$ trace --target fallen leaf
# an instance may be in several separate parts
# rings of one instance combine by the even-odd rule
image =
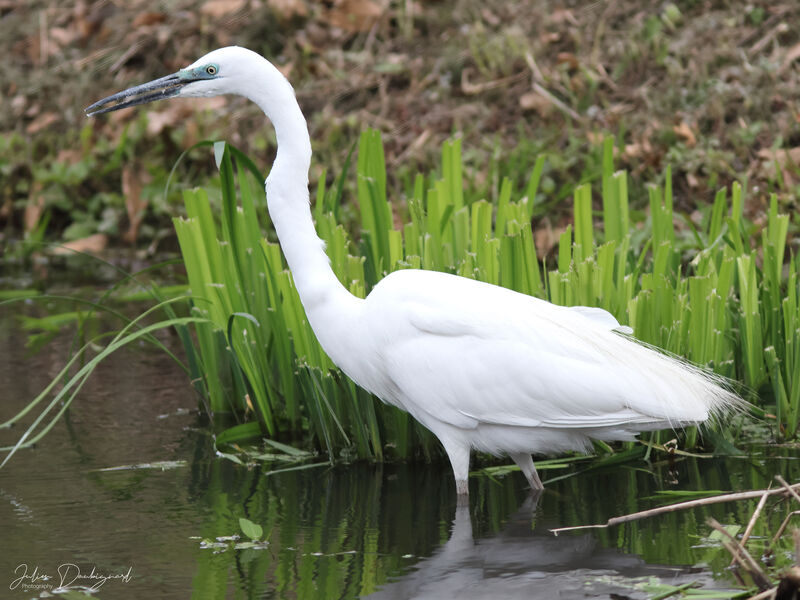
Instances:
[[[79,35],[77,31],[73,29],[54,27],[49,30],[48,35],[50,40],[54,41],[56,45],[62,48],[69,46],[75,42],[78,39]]]
[[[148,200],[142,199],[141,192],[144,184],[149,183],[151,178],[148,172],[139,168],[135,174],[133,169],[129,167],[124,167],[122,173],[122,187],[129,224],[128,230],[123,234],[122,239],[126,242],[132,244],[136,242],[138,235],[138,230],[143,219],[148,205]]]
[[[645,138],[640,142],[635,142],[630,144],[626,144],[623,151],[623,156],[629,159],[638,159],[650,156],[653,152],[653,148],[649,141]]]
[[[104,22],[112,12],[107,3],[101,2],[93,2],[90,7],[86,1],[79,1],[74,3],[72,26],[79,34],[81,40],[86,41],[93,37],[97,42],[97,38],[107,35],[110,31],[108,28],[103,28]]]
[[[644,154],[644,150],[641,143],[633,143],[631,144],[626,144],[623,152],[624,156],[628,158],[639,158]]]
[[[275,64],[276,68],[288,79],[292,79],[290,76],[294,68],[294,62],[289,62],[285,64]]]
[[[484,20],[485,21],[492,26],[497,27],[502,23],[501,19],[490,10],[487,8],[483,8],[481,11],[481,15]]]
[[[71,165],[75,165],[83,159],[83,154],[80,150],[72,148],[64,148],[58,152],[56,158],[56,162]]]
[[[20,116],[25,112],[27,105],[27,99],[22,93],[13,97],[10,102],[10,106],[15,116]]]
[[[331,26],[338,27],[347,31],[355,33],[368,31],[382,14],[382,8],[372,0],[337,0],[332,8],[328,11],[328,21]]]
[[[132,22],[132,27],[149,26],[162,23],[166,21],[167,17],[165,13],[157,12],[145,12],[137,15]]]
[[[556,57],[557,63],[560,64],[567,64],[572,69],[577,69],[579,66],[579,61],[576,55],[572,53],[566,52],[559,52]]]
[[[297,17],[305,17],[308,13],[308,8],[303,0],[268,0],[268,4],[280,19],[288,20]]]
[[[60,119],[57,113],[49,112],[47,113],[42,113],[31,121],[26,128],[26,133],[30,134],[34,134],[48,127]]]
[[[786,53],[782,62],[779,72],[781,74],[789,68],[794,61],[800,58],[800,42],[790,48]]]
[[[53,253],[57,255],[67,255],[76,252],[95,254],[102,252],[108,246],[108,235],[101,233],[90,235],[90,236],[62,244],[53,249]]]
[[[548,255],[558,242],[562,233],[567,229],[564,227],[553,228],[548,218],[545,217],[537,228],[533,232],[535,248],[539,259],[543,259]]]
[[[4,219],[6,220],[10,218],[12,214],[13,210],[13,203],[10,197],[7,197],[4,202],[0,206],[0,219]]]
[[[684,120],[678,125],[673,126],[673,132],[677,135],[685,140],[687,146],[692,147],[696,146],[696,137],[691,128]]]
[[[158,110],[150,111],[147,112],[147,133],[148,137],[153,137],[159,135],[163,130],[187,119],[192,114],[193,109],[187,106],[182,102],[175,102],[167,104]]]
[[[547,45],[552,44],[559,42],[561,38],[561,34],[557,32],[545,32],[541,34],[540,39],[543,45]]]
[[[534,91],[530,91],[520,96],[519,101],[520,108],[521,108],[525,111],[536,111],[540,116],[545,117],[549,115],[552,111],[553,106],[549,99],[548,99]]]
[[[579,24],[572,11],[567,9],[554,9],[549,14],[547,19],[550,23],[557,24],[569,23],[574,26],[578,26]]]
[[[786,187],[793,187],[797,178],[797,172],[800,165],[800,147],[787,149],[763,149],[758,152],[758,156],[763,162],[761,168],[762,176],[766,178],[773,178],[775,175],[775,169],[779,168]]]
[[[586,132],[586,137],[589,142],[592,146],[601,146],[607,136],[607,134],[603,132],[592,130]]]
[[[246,0],[209,0],[204,3],[200,10],[201,14],[214,19],[218,19],[231,14],[238,12],[244,8],[246,4]]]
[[[45,205],[45,201],[44,197],[41,193],[44,185],[38,180],[34,180],[31,186],[28,201],[25,206],[24,217],[24,224],[25,232],[29,233],[35,229],[39,222],[44,211]]]
[[[763,149],[758,152],[758,157],[764,160],[774,161],[778,162],[779,166],[783,167],[789,164],[794,166],[800,164],[800,147],[794,147],[796,148],[784,149],[771,149],[767,148]]]

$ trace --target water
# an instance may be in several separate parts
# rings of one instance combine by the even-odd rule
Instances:
[[[648,597],[645,582],[677,585],[693,581],[708,587],[730,588],[730,579],[712,580],[731,559],[719,546],[700,543],[709,533],[707,515],[726,523],[746,524],[755,502],[720,505],[678,513],[608,529],[554,537],[547,528],[603,522],[610,517],[654,506],[648,498],[660,490],[751,489],[765,486],[777,472],[790,479],[797,461],[759,458],[716,460],[687,459],[661,463],[629,462],[552,483],[534,507],[520,472],[497,478],[472,477],[470,504],[458,508],[449,464],[375,465],[356,464],[266,474],[281,465],[247,468],[214,456],[211,437],[197,415],[197,401],[182,370],[148,346],[116,355],[94,373],[68,414],[35,450],[20,451],[0,473],[0,598],[34,598],[81,573],[73,586],[98,584],[100,576],[114,576],[99,587],[97,598],[448,598],[571,598]],[[36,394],[63,364],[70,340],[60,337],[32,358],[22,357],[24,338],[8,319],[0,320],[0,382],[3,398],[0,417],[4,419]],[[233,543],[215,538],[240,534],[240,516],[262,525],[267,542],[262,548],[233,549]],[[105,469],[168,461],[171,468]],[[21,431],[0,431],[0,443],[7,444]],[[542,471],[545,481],[566,471]],[[786,507],[768,517],[779,522]]]

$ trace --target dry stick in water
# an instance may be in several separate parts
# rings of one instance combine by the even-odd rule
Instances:
[[[786,490],[800,503],[800,496],[785,480],[781,475],[776,475],[775,478],[783,487]]]
[[[666,513],[718,503],[742,500],[787,493],[785,488],[774,488],[727,494],[673,504],[661,507],[611,518],[604,524],[600,524],[564,527],[549,530],[556,536],[561,532],[594,528],[605,528]],[[800,490],[800,483],[789,486],[791,490]]]
[[[722,534],[725,539],[725,546],[740,565],[751,577],[759,589],[763,591],[773,587],[769,578],[763,570],[739,541],[734,537],[718,522],[713,517],[709,517],[706,522],[710,526]]]
[[[770,542],[767,550],[771,549],[777,541],[783,534],[789,522],[793,516],[800,514],[800,510],[796,510],[791,512],[787,515]],[[783,489],[788,490],[799,503],[800,501],[800,497],[784,479],[779,474],[775,477],[783,487]],[[797,560],[800,560],[799,556]]]
[[[767,590],[749,598],[746,600],[772,600],[775,596],[777,591],[777,587]]]
[[[762,496],[753,513],[743,534],[740,542],[743,547],[748,540],[756,523],[757,519],[764,507],[769,494],[769,489]],[[733,556],[730,565],[732,567],[737,563],[737,556]]]

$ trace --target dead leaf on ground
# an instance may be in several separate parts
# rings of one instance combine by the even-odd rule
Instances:
[[[789,49],[786,53],[783,60],[780,68],[778,73],[782,74],[791,66],[794,61],[800,58],[800,42]]]
[[[766,178],[771,178],[775,176],[775,168],[780,169],[784,183],[789,187],[793,187],[797,179],[798,171],[800,171],[800,147],[786,149],[771,149],[767,148],[763,149],[758,152],[758,157],[763,161],[761,166],[762,176]]]
[[[684,120],[678,125],[673,126],[673,132],[684,140],[689,147],[694,147],[696,144],[696,137],[691,128]]]
[[[540,42],[541,40],[542,45],[548,45],[558,43],[561,39],[561,33],[557,32],[544,32],[539,36]]]
[[[64,148],[58,152],[56,158],[56,162],[65,164],[70,165],[75,165],[83,159],[83,153],[79,150],[72,148]]]
[[[353,33],[368,31],[374,24],[383,12],[381,6],[372,0],[338,0],[328,12],[328,21],[330,25],[340,28]]]
[[[308,8],[304,0],[268,0],[268,4],[273,10],[279,18],[287,20],[297,17],[304,17],[308,15]]]
[[[586,132],[586,137],[589,142],[592,146],[601,146],[607,136],[607,133],[600,131],[592,130]]]
[[[654,147],[649,140],[653,134],[647,131],[637,140],[624,146],[621,153],[622,158],[626,161],[631,169],[635,172],[640,171],[648,166],[658,168],[662,161],[663,157],[663,151],[658,147]]]
[[[62,244],[53,249],[54,255],[68,255],[77,252],[93,254],[97,254],[103,251],[108,246],[108,235],[101,233],[90,235],[90,236]]]
[[[483,8],[481,11],[481,15],[485,22],[495,27],[501,25],[502,21],[497,15],[487,8]]]
[[[288,79],[290,79],[291,74],[294,68],[294,62],[290,62],[280,65],[275,65],[278,70]]]
[[[553,228],[548,218],[545,217],[541,222],[534,230],[534,242],[538,258],[542,259],[548,255],[558,242],[562,233],[567,229],[564,227]]]
[[[12,110],[14,115],[18,117],[24,113],[26,109],[28,101],[24,94],[18,94],[12,98],[10,102],[10,106]]]
[[[767,148],[763,149],[758,152],[758,157],[763,160],[777,161],[782,168],[788,164],[793,165],[800,165],[800,147],[794,147],[796,148],[784,149],[771,149]]]
[[[578,26],[579,22],[575,17],[573,11],[566,9],[554,9],[548,14],[547,21],[553,24],[559,24],[568,23],[574,26]]]
[[[184,102],[175,102],[167,104],[157,111],[148,111],[147,116],[147,136],[152,137],[158,135],[165,129],[173,126],[184,121],[194,113],[194,108],[189,106]]]
[[[26,127],[26,133],[30,134],[34,134],[48,127],[60,119],[57,113],[51,112],[43,113],[32,120]]]
[[[137,15],[133,20],[132,25],[134,28],[142,26],[149,26],[162,23],[166,21],[167,15],[161,12],[144,12]]]
[[[39,223],[45,207],[45,200],[42,194],[43,185],[41,181],[34,180],[32,184],[28,200],[25,207],[24,218],[24,224],[25,232],[29,233],[34,230]]]
[[[551,101],[547,98],[534,91],[530,91],[520,96],[519,101],[520,108],[526,111],[534,111],[543,117],[547,117],[552,111],[553,107]]]
[[[112,8],[106,3],[102,2],[89,5],[85,2],[76,2],[73,13],[72,26],[79,34],[82,41],[86,41],[92,38],[104,37],[112,31],[108,28],[103,28],[103,23],[113,12]]]
[[[190,127],[196,127],[196,122],[193,117],[197,112],[204,110],[217,111],[227,104],[227,98],[223,96],[198,99],[191,102],[179,101],[165,104],[159,110],[147,111],[147,135],[151,137],[158,135],[167,128],[179,125],[189,131]],[[193,140],[190,145],[194,144]]]
[[[201,14],[214,19],[218,19],[237,12],[245,8],[246,0],[209,0],[204,3],[200,10]]]
[[[557,64],[567,64],[571,69],[576,70],[580,65],[579,59],[575,54],[568,52],[559,52],[556,58]]]
[[[138,168],[134,173],[134,169],[129,167],[124,167],[122,173],[122,191],[125,198],[126,209],[129,222],[128,230],[123,234],[122,239],[126,242],[132,244],[136,242],[138,235],[138,230],[143,219],[148,205],[147,199],[143,199],[141,195],[142,189],[144,185],[150,182],[151,178],[150,174],[146,171]]]
[[[79,32],[74,29],[55,27],[49,30],[48,35],[51,41],[53,41],[60,48],[65,48],[75,43],[79,36]]]

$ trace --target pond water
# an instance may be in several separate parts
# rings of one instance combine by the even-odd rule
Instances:
[[[472,476],[469,506],[458,506],[449,464],[347,465],[271,473],[275,465],[247,468],[215,456],[210,433],[198,417],[197,400],[184,373],[149,346],[115,355],[96,371],[65,418],[34,450],[20,451],[0,473],[0,598],[43,598],[63,580],[73,586],[101,584],[95,598],[490,598],[648,598],[647,584],[659,582],[674,585],[692,582],[717,590],[732,586],[723,571],[731,557],[716,545],[702,542],[710,531],[704,520],[711,515],[723,523],[746,523],[755,502],[718,505],[661,516],[609,529],[553,536],[548,528],[604,522],[610,517],[654,506],[653,495],[662,490],[735,490],[765,487],[778,472],[790,480],[797,461],[757,457],[733,459],[680,459],[673,464],[636,461],[590,471],[549,484],[537,503],[529,496],[519,471],[500,477]],[[7,317],[0,319],[0,421],[34,397],[63,365],[70,341],[59,338],[34,356],[24,356],[24,337]],[[240,517],[261,525],[267,544],[236,550],[226,536],[241,535]],[[21,428],[0,432],[2,445],[15,440]],[[542,471],[544,482],[570,470]],[[151,468],[118,468],[149,464]]]

